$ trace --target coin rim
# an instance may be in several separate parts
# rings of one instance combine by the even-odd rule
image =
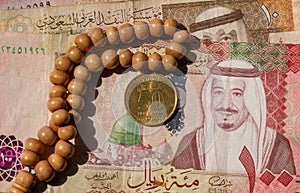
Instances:
[[[149,74],[142,74],[138,75],[131,80],[128,84],[125,91],[124,101],[126,110],[127,112],[133,120],[140,124],[147,126],[157,126],[164,125],[166,121],[172,117],[178,105],[178,93],[175,84],[167,77],[161,74],[156,73],[153,73]],[[167,86],[170,86],[172,90],[173,88],[175,99],[175,104],[173,108],[170,112],[169,116],[165,116],[167,117],[161,122],[153,124],[147,124],[150,122],[146,123],[141,123],[141,122],[136,120],[131,113],[131,112],[129,109],[129,105],[128,103],[130,95],[129,93],[130,84],[141,77],[144,76],[151,77],[148,79],[158,81],[163,83],[167,82],[168,83]],[[155,80],[154,76],[158,76],[162,78],[160,79],[167,80],[164,82],[160,80]],[[133,87],[133,89],[130,89],[131,91],[135,88],[136,88],[137,85]]]

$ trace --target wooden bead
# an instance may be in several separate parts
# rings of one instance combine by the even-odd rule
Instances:
[[[41,142],[47,145],[53,145],[57,140],[57,136],[55,132],[49,127],[47,126],[45,126],[41,128],[38,132],[38,137]]]
[[[182,45],[176,42],[170,42],[166,47],[166,54],[174,56],[175,58],[180,60],[181,59],[186,55],[186,48]]]
[[[56,144],[54,150],[55,153],[67,159],[71,157],[72,157],[75,152],[75,148],[74,145],[68,142],[63,140],[59,140]]]
[[[61,85],[66,86],[68,83],[70,79],[70,78],[68,74],[62,71],[58,70],[55,70],[51,72],[50,75],[49,80],[50,78],[51,83],[55,84],[56,85]]]
[[[177,67],[178,66],[178,62],[177,62],[176,58],[170,55],[163,55],[162,58],[162,62],[165,70],[170,72],[174,71]]]
[[[11,185],[14,187],[22,191],[23,192],[29,192],[29,189],[24,187],[21,185],[15,182]]]
[[[157,18],[152,19],[149,23],[149,26],[150,34],[155,37],[161,37],[163,35],[164,31],[164,24],[162,20]]]
[[[175,19],[171,18],[167,18],[169,19],[165,20],[164,25],[164,30],[165,34],[169,35],[170,36],[171,36],[176,32],[178,23]]]
[[[85,95],[85,94],[87,90],[87,86],[84,81],[74,78],[76,79],[73,79],[69,82],[68,87],[68,91],[73,94],[74,94],[83,95],[81,96]]]
[[[101,58],[96,54],[89,54],[86,58],[84,63],[85,65],[88,69],[88,70],[93,72],[97,72],[101,70],[103,65],[102,66]]]
[[[132,60],[132,55],[133,55],[131,51],[128,49],[123,49],[125,50],[121,50],[119,54],[119,61],[121,65],[121,66],[126,68],[131,66]]]
[[[175,57],[171,55],[165,54],[167,55],[163,55],[162,58],[162,62],[164,67],[166,71],[170,71],[170,72],[175,70],[177,68],[178,64],[178,63]]]
[[[141,71],[145,70],[145,69],[147,66],[148,57],[145,53],[141,52],[137,52],[133,55],[132,60],[132,66],[135,70],[139,70]]]
[[[182,43],[188,40],[189,36],[190,36],[187,30],[182,30],[175,32],[173,36],[173,41],[180,43]]]
[[[16,183],[24,187],[25,188],[29,189],[34,183],[34,175],[27,171],[23,170],[19,171],[15,178],[15,183]]]
[[[38,162],[34,168],[34,169],[36,173],[37,178],[41,181],[45,181],[47,182],[52,180],[55,175],[55,172],[54,171],[47,160],[43,160],[39,162]]]
[[[28,191],[24,191],[18,188],[14,185],[16,183],[12,183],[14,184],[10,187],[9,192],[10,193],[25,193],[29,191],[27,190]]]
[[[89,35],[94,45],[102,47],[107,43],[107,39],[104,32],[101,28],[97,27],[95,27],[90,30]]]
[[[36,153],[38,154],[42,154],[44,150],[44,145],[40,140],[33,138],[29,137],[31,138],[27,138],[25,141],[25,149]]]
[[[73,109],[82,110],[84,108],[85,102],[83,98],[81,96],[73,94],[69,94],[71,95],[68,95],[67,99],[66,99],[72,108]]]
[[[49,163],[55,171],[61,172],[62,171],[66,168],[67,164],[67,161],[61,156],[55,153],[51,154],[48,158],[48,161]]]
[[[74,77],[76,78],[87,82],[88,81],[91,79],[91,73],[86,67],[82,65],[79,65],[75,67],[74,72]]]
[[[113,69],[117,67],[119,63],[119,59],[117,54],[115,50],[111,49],[109,49],[104,51],[101,57],[102,61],[104,67],[108,69]]]
[[[147,23],[143,21],[137,21],[136,23],[135,21],[133,28],[134,26],[134,31],[137,38],[137,39],[142,40],[144,40],[148,38],[150,34],[149,27]]]
[[[154,71],[159,71],[162,67],[162,58],[158,53],[154,53],[150,55],[148,61],[148,66],[149,70]]]
[[[86,53],[88,52],[93,45],[91,38],[86,33],[83,33],[76,35],[75,39],[75,43],[80,50]]]
[[[75,126],[71,125],[67,125],[69,126],[60,127],[58,130],[58,135],[60,139],[65,140],[69,140],[75,138],[77,134],[77,130]]]
[[[84,55],[81,51],[77,46],[71,46],[66,52],[67,57],[72,61],[75,63],[80,63],[84,56]]]
[[[134,30],[132,25],[128,23],[126,23],[122,25],[118,28],[119,34],[119,35],[121,42],[126,43],[130,43],[135,39],[135,35]]]
[[[49,99],[47,103],[48,110],[51,112],[53,112],[59,109],[63,109],[66,108],[66,100],[64,98],[60,97],[53,97]]]
[[[55,85],[51,87],[49,91],[49,98],[58,97],[60,97],[65,98],[67,95],[67,90],[64,86],[60,85]]]
[[[24,165],[30,166],[34,166],[39,160],[40,159],[38,155],[34,152],[26,150],[24,151],[23,151],[20,157],[21,163]]]
[[[57,70],[64,71],[66,71],[64,72],[69,71],[70,67],[73,65],[71,60],[65,55],[63,55],[59,56],[57,59],[56,57],[55,64],[55,69]]]
[[[118,44],[120,40],[118,30],[117,28],[113,26],[110,26],[106,28],[106,35],[109,43],[113,45],[114,45]]]
[[[70,116],[71,118],[71,122],[77,124],[79,124],[81,121],[81,117],[80,113],[79,113],[73,109],[69,111]]]
[[[55,125],[59,125],[66,124],[70,121],[70,116],[68,112],[64,109],[60,109],[58,110],[53,112],[51,116],[51,119]]]

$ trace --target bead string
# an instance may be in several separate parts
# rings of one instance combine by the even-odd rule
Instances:
[[[179,61],[183,59],[187,51],[185,47],[182,43],[189,41],[190,36],[187,30],[179,30],[177,21],[169,17],[164,23],[161,19],[153,19],[148,23],[141,21],[136,22],[132,25],[128,23],[122,25],[118,27],[110,26],[105,31],[98,27],[91,29],[89,34],[85,33],[80,34],[75,37],[75,45],[68,48],[65,55],[57,57],[54,64],[55,68],[50,74],[49,79],[53,85],[49,91],[49,99],[47,103],[48,110],[52,113],[48,126],[41,127],[37,134],[38,139],[30,138],[26,139],[25,144],[25,149],[20,158],[23,165],[28,166],[30,171],[25,170],[19,171],[12,185],[9,190],[9,193],[22,193],[29,192],[34,185],[36,180],[47,182],[51,181],[54,177],[56,172],[61,172],[67,167],[67,159],[71,158],[75,151],[75,145],[69,142],[77,136],[77,129],[75,125],[81,121],[81,116],[79,112],[84,108],[85,102],[83,97],[87,90],[87,84],[91,78],[92,73],[99,72],[102,68],[111,69],[116,69],[119,65],[123,68],[132,67],[134,69],[142,72],[146,70],[152,72],[156,72],[162,69],[168,72],[172,72],[178,67]],[[137,52],[133,54],[128,48],[120,50],[118,55],[116,50],[109,48],[104,51],[102,50],[109,42],[109,46],[121,44],[130,44],[135,40],[144,41],[151,36],[155,38],[160,38],[165,35],[173,38],[168,44],[165,49],[165,55],[161,56],[157,53],[153,53],[149,57],[142,52]],[[39,160],[44,151],[46,145],[54,147],[54,152],[48,156],[47,160]],[[33,169],[35,174],[29,172]],[[97,52],[92,52],[94,48]]]

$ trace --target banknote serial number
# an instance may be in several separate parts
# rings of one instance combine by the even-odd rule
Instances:
[[[42,2],[38,2],[31,4],[19,5],[17,5],[21,3],[17,3],[17,4],[12,6],[8,6],[7,9],[19,9],[32,8],[47,7],[51,7],[51,2],[49,1],[44,2],[40,1]]]
[[[1,49],[2,53],[15,54],[26,54],[39,55],[37,54],[45,55],[45,48],[39,47],[35,47],[13,46],[1,46]]]

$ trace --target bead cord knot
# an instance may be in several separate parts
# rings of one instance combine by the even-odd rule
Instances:
[[[32,138],[28,138],[25,142],[25,149],[21,156],[21,163],[29,167],[29,171],[23,170],[18,173],[13,184],[9,189],[9,193],[21,193],[30,192],[36,181],[50,182],[55,176],[56,172],[61,172],[66,169],[68,159],[71,158],[75,151],[75,145],[69,140],[73,140],[77,134],[76,124],[80,123],[81,119],[80,111],[84,108],[85,103],[84,96],[87,90],[87,84],[91,79],[93,73],[98,72],[104,69],[114,69],[120,66],[123,68],[131,67],[142,72],[146,69],[152,72],[156,72],[162,69],[168,72],[174,71],[188,51],[182,43],[189,41],[190,35],[187,30],[179,30],[177,21],[169,17],[164,23],[161,19],[153,19],[148,23],[142,21],[138,21],[133,24],[126,23],[118,27],[111,26],[104,30],[98,27],[92,29],[87,33],[83,33],[76,36],[74,41],[75,45],[71,46],[66,50],[66,54],[57,57],[54,63],[54,69],[49,76],[50,81],[53,85],[49,91],[49,99],[47,103],[47,108],[52,114],[48,125],[41,127],[37,134],[38,139]],[[172,41],[168,43],[165,49],[166,54],[162,56],[157,53],[154,53],[148,56],[142,52],[133,53],[129,48],[122,49],[118,52],[111,47],[123,44],[127,45],[132,43],[137,40],[142,42],[151,37],[156,38],[164,36],[172,37]],[[46,160],[41,159],[46,145],[53,147],[54,151]],[[109,48],[103,51],[104,46]]]

